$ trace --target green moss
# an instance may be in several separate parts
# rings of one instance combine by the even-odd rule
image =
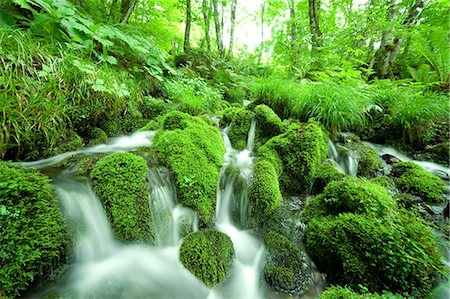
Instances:
[[[396,209],[396,202],[385,188],[369,181],[348,176],[340,180],[331,182],[325,188],[323,193],[309,201],[302,213],[302,221],[308,222],[312,219],[320,216],[337,215],[344,213],[350,213],[372,215],[378,217],[383,217],[389,214]]]
[[[160,124],[160,119],[156,119],[158,120],[151,120],[144,126],[137,131],[148,131],[155,130],[159,129],[161,125]]]
[[[226,125],[231,123],[233,119],[237,112],[241,110],[241,108],[231,107],[229,108],[227,108],[222,111],[222,117],[220,121],[220,125],[222,126],[226,126]]]
[[[93,146],[106,143],[106,142],[108,138],[107,134],[101,129],[99,128],[94,128],[90,130],[88,134],[89,141],[88,146]]]
[[[304,124],[295,123],[291,124],[285,133],[274,137],[267,141],[265,145],[272,150],[276,151],[278,155],[282,160],[283,170],[281,177],[281,185],[283,189],[289,192],[300,193],[305,193],[309,191],[317,171],[323,161],[326,157],[327,147],[323,137],[323,133],[318,124],[314,121],[310,121]],[[269,150],[265,150],[266,154],[271,152]]]
[[[154,243],[154,233],[152,227],[152,216],[149,204],[149,196],[147,188],[147,168],[146,161],[142,158],[136,155],[129,153],[114,153],[103,158],[97,163],[91,173],[91,177],[95,191],[99,196],[105,207],[108,217],[117,236],[120,240],[127,241],[133,241]]]
[[[49,179],[35,170],[26,168],[6,162],[0,162],[0,272],[0,296],[16,297],[34,281],[41,279],[50,274],[56,262],[64,259],[65,244],[67,236],[63,219],[58,207],[58,203],[54,195]]]
[[[140,110],[142,114],[143,118],[152,120],[164,114],[164,113],[167,109],[167,105],[163,99],[156,99],[152,97],[147,97],[140,106]]]
[[[371,292],[378,292],[385,290],[397,293],[407,293],[422,299],[431,289],[436,279],[436,274],[442,270],[441,257],[438,248],[435,234],[418,218],[413,215],[399,212],[394,218],[375,218],[364,215],[348,214],[342,214],[336,217],[322,217],[311,220],[306,231],[304,239],[306,249],[320,270],[328,275],[327,280],[331,283],[349,286],[353,288],[363,285]]]
[[[232,144],[234,148],[238,150],[242,150],[246,148],[247,141],[248,135],[253,117],[253,113],[251,111],[244,109],[239,109],[234,116],[231,123],[230,128],[228,135]]]
[[[74,151],[83,147],[83,141],[81,137],[73,131],[69,130],[65,136],[61,137],[58,141],[58,146],[54,147],[52,151],[52,155],[56,155],[67,152]]]
[[[210,125],[201,118],[191,116],[181,112],[171,112],[165,116],[163,121],[162,130],[158,131],[154,139],[154,146],[159,159],[172,171],[175,176],[177,186],[179,199],[182,204],[199,212],[201,220],[206,223],[213,219],[216,197],[216,189],[223,157],[225,150],[222,137],[216,127]]]
[[[395,183],[394,182],[390,177],[384,176],[379,176],[370,180],[370,181],[379,185],[386,188],[386,189],[390,189],[395,187]]]
[[[179,253],[179,257],[182,264],[192,273],[209,287],[214,287],[224,279],[228,275],[234,255],[234,248],[231,239],[226,235],[220,232],[212,230],[204,230],[188,235],[182,242]]]
[[[269,231],[264,240],[266,248],[268,252],[268,260],[264,272],[265,279],[275,290],[291,294],[300,294],[306,287],[309,283],[309,281],[304,264],[305,263],[304,258],[299,249],[291,241],[281,234],[271,231]]]
[[[444,198],[443,193],[445,190],[445,183],[437,176],[424,170],[419,166],[411,162],[400,162],[394,164],[392,171],[394,175],[399,176],[395,178],[395,184],[399,190],[419,197],[423,200],[429,202],[441,202]]]
[[[323,192],[324,189],[330,182],[339,180],[345,177],[346,177],[346,175],[337,169],[332,161],[324,161],[318,169],[314,179],[313,192],[315,194]]]
[[[375,150],[371,147],[362,143],[350,143],[345,146],[350,149],[355,151],[358,162],[358,170],[357,175],[369,178],[374,176],[379,169],[382,168],[382,164]]]
[[[353,291],[349,288],[345,287],[345,288],[337,286],[333,286],[328,288],[321,294],[320,299],[398,299],[407,298],[400,295],[394,294],[387,292],[380,295],[378,294],[366,293],[360,294]]]
[[[262,160],[265,160],[271,163],[274,167],[278,176],[280,176],[283,172],[283,161],[277,152],[274,147],[265,145],[264,145],[260,147],[259,147],[256,152],[256,157]]]
[[[283,132],[283,125],[281,120],[275,112],[269,107],[265,105],[257,105],[254,110],[257,126],[260,130],[260,134],[267,138],[270,138],[280,134]]]
[[[249,194],[249,198],[253,205],[251,213],[258,223],[261,223],[279,207],[282,201],[282,198],[279,187],[278,178],[275,169],[271,163],[265,160],[258,159],[253,170],[253,179],[251,188]]]

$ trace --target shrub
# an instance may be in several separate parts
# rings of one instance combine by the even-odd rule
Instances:
[[[339,180],[330,182],[325,188],[323,193],[310,200],[302,213],[302,221],[307,222],[317,217],[332,215],[338,215],[344,213],[349,213],[371,215],[378,217],[384,217],[392,213],[396,208],[396,202],[385,188],[369,181],[357,178],[347,176]]]
[[[228,275],[234,254],[234,248],[231,239],[226,235],[220,232],[212,230],[202,230],[188,235],[183,241],[180,247],[179,258],[182,264],[192,273],[209,287],[213,287],[224,280],[224,278]]]
[[[249,193],[249,199],[253,205],[251,215],[260,223],[267,219],[281,204],[282,200],[282,196],[280,192],[277,174],[272,164],[267,161],[258,159],[254,167],[252,184]]]
[[[27,288],[31,282],[50,274],[56,262],[60,261],[64,258],[64,254],[67,236],[62,216],[58,208],[58,203],[54,195],[49,179],[35,170],[26,168],[6,162],[0,162],[0,225],[1,229],[0,240],[0,294],[13,298],[19,296],[21,292]]]
[[[374,176],[378,170],[383,166],[380,160],[376,151],[371,147],[362,143],[351,143],[346,145],[347,148],[356,152],[356,156],[358,163],[358,168],[357,175],[369,178]]]
[[[247,144],[248,134],[250,130],[251,124],[253,118],[253,114],[251,111],[244,109],[240,109],[235,113],[230,125],[230,129],[228,135],[232,144],[235,149],[240,150],[245,149]]]
[[[297,246],[296,246],[284,236],[278,233],[270,231],[264,238],[265,245],[268,251],[268,260],[264,270],[264,276],[267,283],[273,287],[277,291],[288,293],[292,295],[296,294],[297,295],[301,294],[308,286],[310,282],[306,269],[304,256],[301,253]]]
[[[305,124],[294,123],[290,125],[285,133],[274,137],[267,141],[264,146],[268,148],[258,154],[269,154],[270,161],[273,163],[277,161],[274,151],[278,154],[278,156],[282,161],[282,168],[283,172],[281,176],[281,184],[283,189],[290,192],[309,192],[315,175],[322,162],[326,157],[327,148],[322,130],[315,121],[310,121]]]
[[[130,153],[114,153],[103,158],[96,164],[90,175],[96,192],[99,196],[105,207],[107,215],[110,220],[116,235],[120,240],[154,243],[154,234],[152,226],[152,215],[149,203],[149,195],[147,187],[147,165],[145,159]]]
[[[384,292],[380,295],[378,294],[366,293],[360,294],[353,291],[350,288],[337,286],[333,286],[328,288],[321,294],[320,299],[401,299],[406,297],[388,292]]]
[[[154,139],[154,146],[159,159],[174,173],[180,202],[186,206],[199,212],[201,220],[206,223],[213,219],[216,197],[217,184],[225,148],[223,144],[223,140],[217,128],[213,126],[200,117],[193,117],[184,113],[175,111],[167,114],[163,120],[162,129],[158,131]]]
[[[346,177],[346,175],[337,169],[333,161],[324,161],[318,169],[314,179],[313,191],[315,194],[322,193],[324,189],[330,182],[339,180],[345,177]]]
[[[408,293],[413,296],[423,298],[431,289],[436,278],[436,274],[442,271],[441,257],[434,233],[418,218],[413,215],[399,212],[394,219],[369,217],[365,215],[344,214],[334,217],[322,217],[311,220],[305,234],[304,238],[306,249],[320,270],[328,274],[327,278],[329,282],[356,288],[361,284],[368,288],[369,292],[379,292],[386,290],[397,293]]]
[[[395,183],[399,190],[422,198],[422,200],[432,202],[441,202],[444,198],[443,193],[445,190],[445,183],[437,176],[424,170],[419,166],[411,162],[400,162],[394,164],[392,171],[394,175],[402,174],[395,179]]]

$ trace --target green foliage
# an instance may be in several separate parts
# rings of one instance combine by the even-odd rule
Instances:
[[[301,294],[309,284],[308,274],[306,273],[305,260],[298,247],[296,246],[284,236],[278,233],[271,231],[270,230],[264,239],[265,245],[268,251],[268,260],[264,270],[264,278],[275,290],[291,294]]]
[[[379,185],[389,190],[390,189],[395,187],[395,185],[394,180],[387,176],[378,176],[374,178],[370,180],[370,181]]]
[[[425,201],[432,202],[439,202],[444,199],[443,194],[445,190],[445,183],[437,176],[424,170],[418,165],[411,162],[400,162],[394,164],[392,172],[395,175],[399,177],[395,178],[395,183],[399,190],[419,197]]]
[[[155,149],[160,160],[174,173],[180,202],[186,206],[193,209],[199,213],[202,221],[207,222],[211,221],[214,214],[214,210],[216,199],[216,195],[217,183],[225,149],[222,138],[217,128],[213,126],[201,117],[194,117],[181,112],[175,111],[167,114],[163,120],[162,129],[158,131],[153,141]]]
[[[139,110],[144,118],[152,120],[162,115],[167,111],[168,107],[167,103],[162,99],[156,99],[152,97],[147,97],[143,102],[141,105]]]
[[[281,205],[282,197],[280,192],[277,174],[273,165],[269,162],[265,160],[257,159],[256,163],[253,170],[253,178],[251,188],[249,192],[249,199],[253,204],[251,213],[258,223],[262,223]]]
[[[188,235],[183,241],[180,247],[179,258],[182,264],[192,273],[209,287],[213,287],[222,282],[229,272],[234,254],[234,249],[232,241],[227,235],[217,231],[211,230],[202,230]]]
[[[347,176],[336,168],[333,162],[329,161],[324,161],[318,169],[315,176],[314,181],[313,189],[314,193],[322,193],[324,189],[330,182],[340,180],[345,177]]]
[[[56,262],[61,262],[64,258],[65,247],[67,240],[67,235],[62,216],[58,208],[58,202],[54,195],[49,179],[35,170],[1,161],[0,166],[0,225],[1,229],[0,240],[0,294],[13,298],[18,296],[34,281],[41,279],[50,274]]]
[[[258,135],[261,136],[261,135],[265,137],[265,139],[273,137],[282,133],[283,131],[283,125],[281,120],[275,112],[269,107],[265,105],[257,105],[254,110],[257,127],[259,130]]]
[[[104,131],[102,129],[98,128],[92,128],[88,133],[89,142],[88,145],[91,146],[107,143],[106,142],[108,138],[108,137]]]
[[[326,157],[327,146],[324,140],[323,132],[317,123],[312,120],[305,124],[294,123],[290,125],[285,133],[272,138],[263,146],[263,150],[258,151],[258,156],[265,155],[272,164],[276,167],[277,171],[282,169],[281,181],[280,182],[283,189],[287,191],[300,193],[309,191],[313,182],[315,174],[323,161]],[[282,167],[275,165],[279,164],[279,158],[282,162]]]
[[[364,285],[371,292],[379,292],[386,290],[397,293],[408,293],[413,296],[423,298],[431,289],[437,273],[442,271],[441,257],[434,233],[418,218],[410,214],[398,213],[395,218],[376,218],[353,214],[341,214],[335,217],[322,217],[311,220],[305,235],[305,245],[308,252],[320,270],[328,274],[327,279],[330,283],[335,283],[349,286],[356,289],[360,285]]]
[[[323,299],[401,299],[406,297],[388,292],[384,292],[380,295],[378,294],[366,293],[360,294],[353,291],[350,288],[337,286],[333,286],[328,288],[321,294],[320,298]]]
[[[309,201],[302,213],[302,221],[308,222],[317,217],[347,213],[371,215],[377,217],[386,217],[396,210],[396,202],[385,188],[379,185],[363,179],[347,176],[339,180],[330,182],[325,188],[323,193]]]
[[[238,150],[242,150],[246,148],[248,136],[250,129],[252,120],[254,116],[252,112],[244,108],[239,110],[236,113],[235,112],[230,125],[230,129],[228,135],[232,144],[234,148]]]
[[[382,166],[381,160],[380,160],[376,151],[372,147],[359,142],[360,143],[352,143],[345,145],[349,149],[355,151],[358,163],[358,168],[357,175],[368,178],[373,177],[376,173]]]
[[[96,164],[90,175],[94,188],[104,205],[106,211],[116,235],[120,240],[127,241],[133,241],[154,243],[154,234],[152,226],[152,214],[149,203],[149,195],[147,187],[147,165],[144,159],[136,155],[129,153],[114,153],[103,158]]]

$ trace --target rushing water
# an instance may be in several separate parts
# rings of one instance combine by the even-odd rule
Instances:
[[[342,145],[335,145],[330,139],[328,145],[328,157],[334,161],[335,161],[335,165],[337,169],[346,174],[356,177],[358,169],[358,162],[356,154],[353,150],[348,149]]]

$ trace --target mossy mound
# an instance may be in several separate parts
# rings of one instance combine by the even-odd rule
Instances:
[[[307,222],[316,217],[332,215],[338,215],[342,213],[350,213],[372,215],[376,217],[383,217],[393,212],[397,208],[395,201],[384,187],[366,180],[348,176],[340,180],[329,183],[325,188],[323,193],[310,200],[302,213],[302,221]]]
[[[311,120],[304,124],[294,123],[290,125],[285,133],[274,137],[266,142],[263,149],[257,152],[257,156],[266,158],[273,163],[275,167],[282,171],[281,180],[280,180],[282,188],[286,191],[296,193],[304,193],[309,191],[313,182],[315,176],[321,164],[326,157],[327,151],[324,135],[320,127],[316,122]],[[283,166],[277,165],[279,160]]]
[[[69,130],[66,135],[60,137],[57,143],[59,145],[52,149],[51,154],[52,155],[56,155],[72,151],[74,151],[83,147],[83,140],[78,134],[71,130]]]
[[[395,188],[395,183],[390,177],[386,176],[379,176],[370,180],[370,181],[379,185],[389,190],[393,188]]]
[[[419,298],[424,298],[430,291],[436,279],[436,274],[442,270],[441,259],[434,233],[418,218],[413,215],[402,213],[398,213],[394,219],[368,217],[364,215],[351,214],[345,213],[336,217],[332,216],[316,218],[310,221],[304,237],[305,246],[311,257],[321,271],[328,274],[327,278],[328,282],[355,288],[362,284],[371,292],[379,292],[385,290],[397,293],[408,293]]]
[[[282,133],[283,131],[283,125],[282,121],[274,111],[269,107],[265,105],[257,105],[254,110],[257,126],[259,130],[258,134],[267,139],[273,137]]]
[[[246,109],[240,109],[235,113],[230,125],[230,129],[228,135],[229,138],[233,147],[238,150],[242,150],[246,148],[247,143],[248,135],[253,117],[254,113]]]
[[[136,155],[129,153],[114,153],[103,158],[96,164],[90,175],[96,192],[99,196],[105,207],[107,215],[118,239],[125,241],[134,241],[150,243],[154,243],[154,233],[152,227],[152,215],[149,203],[149,195],[147,187],[147,165],[144,159]]]
[[[360,142],[358,143],[352,143],[345,145],[349,149],[355,151],[358,162],[358,168],[357,175],[368,178],[375,176],[376,172],[381,168],[382,168],[382,164],[375,150],[371,147]]]
[[[88,146],[93,146],[106,143],[106,142],[108,138],[107,134],[101,129],[99,128],[92,128],[88,133],[88,140],[89,138]]]
[[[217,128],[213,126],[200,117],[194,117],[181,112],[176,111],[167,114],[163,121],[162,129],[158,131],[154,139],[154,145],[158,158],[172,171],[175,176],[179,199],[182,204],[200,213],[201,220],[205,223],[211,221],[214,213],[216,198],[217,183],[219,176],[225,149],[222,138]]]
[[[347,176],[336,168],[333,161],[324,161],[318,169],[314,179],[313,189],[312,187],[313,194],[317,194],[323,192],[324,189],[330,182],[335,181],[342,179]]]
[[[139,109],[142,114],[143,118],[147,119],[152,120],[162,115],[167,111],[168,107],[167,103],[162,99],[156,99],[152,97],[147,97],[140,106],[140,109]]]
[[[394,179],[396,185],[399,190],[419,197],[423,200],[429,202],[441,202],[444,198],[443,192],[445,191],[445,183],[437,176],[424,170],[418,165],[411,162],[401,162],[393,164],[392,172],[396,178]]]
[[[234,248],[231,239],[226,235],[220,232],[212,230],[203,230],[189,235],[183,240],[180,249],[179,258],[182,264],[192,273],[209,287],[213,287],[224,280],[230,269],[232,260],[234,256]]]
[[[400,295],[394,294],[387,292],[380,295],[375,293],[376,294],[368,293],[360,294],[353,291],[349,288],[345,287],[345,288],[337,286],[332,287],[328,288],[321,294],[320,299],[398,299],[407,298]]]
[[[264,269],[264,277],[268,284],[274,288],[275,290],[293,295],[299,295],[305,290],[310,283],[310,279],[307,274],[304,257],[296,246],[284,236],[271,230],[266,236],[264,240],[269,255],[267,263]]]
[[[251,213],[258,223],[265,222],[263,221],[274,212],[280,205],[282,201],[282,196],[280,192],[278,178],[275,168],[271,163],[265,160],[257,159],[256,163],[253,170],[253,179],[249,195],[249,200],[253,204]]]
[[[62,216],[58,208],[58,202],[54,195],[49,179],[35,170],[26,168],[6,162],[0,162],[0,285],[0,294],[12,298],[19,296],[21,291],[25,290],[33,281],[43,278],[51,273],[55,263],[63,259],[67,238],[67,234]]]

